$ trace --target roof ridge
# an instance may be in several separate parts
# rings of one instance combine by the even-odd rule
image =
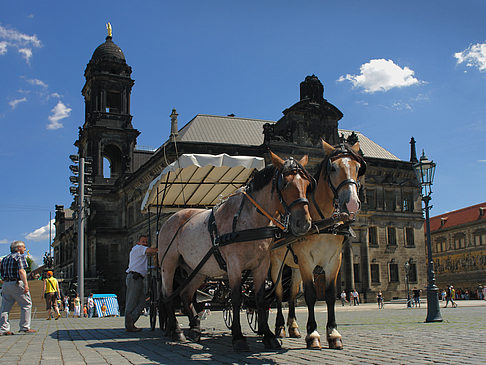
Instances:
[[[486,206],[486,202],[482,203],[479,203],[471,206],[465,207],[455,210],[444,213],[441,214],[433,217],[430,218],[441,218],[444,216],[446,216],[464,211],[469,209],[480,208],[483,204],[485,208]]]
[[[250,118],[231,116],[226,116],[207,114],[196,114],[195,118],[199,116],[214,117],[219,118],[236,119],[240,119],[254,121],[258,121],[271,122],[276,123],[276,121],[263,119],[254,118]]]

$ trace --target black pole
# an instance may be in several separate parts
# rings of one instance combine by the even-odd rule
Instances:
[[[428,270],[427,274],[428,278],[427,295],[427,313],[426,322],[442,322],[442,318],[440,310],[438,294],[438,288],[435,283],[434,263],[433,263],[430,231],[429,204],[430,200],[430,196],[423,196],[422,200],[425,204],[426,226],[426,239],[428,258]]]
[[[411,303],[410,299],[409,282],[409,272],[410,268],[408,267],[407,266],[406,273],[406,279],[407,297],[407,308],[410,308],[412,306]],[[408,261],[407,262],[408,264]]]

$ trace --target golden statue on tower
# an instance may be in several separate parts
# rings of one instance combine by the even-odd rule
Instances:
[[[108,37],[112,37],[112,27],[109,21],[106,25],[106,28],[108,32]]]

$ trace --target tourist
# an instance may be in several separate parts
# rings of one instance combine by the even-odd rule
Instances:
[[[2,259],[0,266],[0,275],[3,281],[2,292],[2,299],[0,323],[0,335],[14,335],[10,330],[9,313],[16,301],[20,308],[20,319],[19,324],[20,328],[20,332],[27,333],[35,333],[36,331],[30,328],[31,322],[31,316],[32,302],[30,294],[26,271],[28,265],[25,257],[23,256],[26,250],[24,241],[13,241],[10,246],[11,253]]]
[[[345,290],[344,289],[340,295],[341,300],[342,304],[343,307],[345,304],[346,301],[347,303],[347,299]]]
[[[378,308],[381,309],[382,309],[384,305],[383,301],[384,303],[383,295],[381,291],[379,291],[377,295],[377,300]]]
[[[47,271],[46,276],[48,277],[44,281],[44,296],[46,303],[46,310],[48,311],[48,315],[47,320],[51,320],[51,311],[54,310],[55,317],[56,321],[60,316],[59,309],[57,303],[57,299],[60,298],[60,293],[58,281],[54,277],[52,271]]]
[[[87,299],[87,308],[88,318],[92,318],[94,314],[94,306],[95,306],[93,297],[93,293],[90,293]]]
[[[69,303],[70,305],[69,301],[69,298],[70,297],[66,296],[64,298],[64,307],[65,317],[68,318],[69,316],[69,310],[70,312]]]
[[[353,304],[354,306],[359,305],[359,294],[355,288],[352,293],[353,300]]]
[[[420,309],[420,301],[421,289],[416,289],[418,288],[414,287],[413,292],[413,304],[417,309],[417,305]]]
[[[78,293],[76,293],[76,297],[74,299],[74,312],[73,317],[75,317],[80,318],[81,302]]]
[[[447,308],[448,303],[451,302],[451,306],[454,308],[455,307],[457,307],[457,305],[454,300],[455,292],[454,287],[451,285],[449,285],[446,291],[446,303],[444,308]]]

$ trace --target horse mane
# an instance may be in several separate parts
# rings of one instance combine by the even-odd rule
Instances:
[[[322,160],[314,176],[315,180],[318,181],[321,173],[323,172],[326,174],[328,173],[327,168],[328,164],[328,160],[336,156],[343,154],[351,155],[353,159],[360,163],[362,167],[367,165],[363,157],[359,154],[352,150],[351,145],[347,143],[341,143],[332,147],[336,148],[331,154]]]
[[[272,179],[275,173],[276,168],[272,165],[268,165],[263,169],[256,172],[252,179],[248,184],[249,188],[250,191],[254,192],[258,191],[267,185]]]

